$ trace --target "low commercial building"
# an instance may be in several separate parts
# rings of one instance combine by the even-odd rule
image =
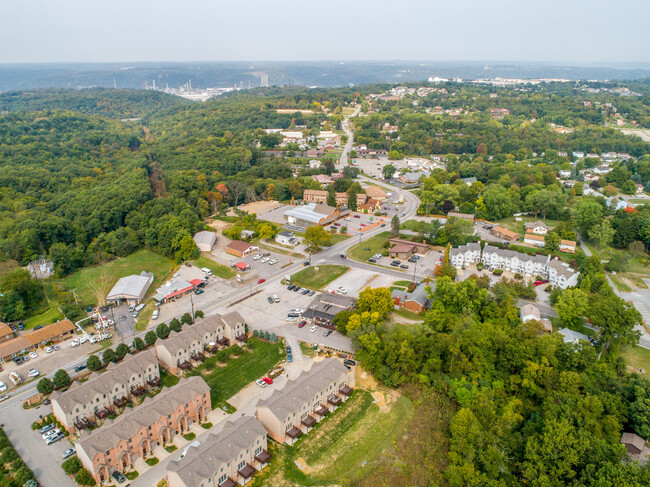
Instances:
[[[34,348],[34,346],[28,339],[23,336],[18,336],[0,344],[0,363],[4,363]]]
[[[331,358],[313,364],[310,370],[301,372],[299,376],[287,382],[283,388],[274,390],[270,397],[259,402],[256,409],[256,416],[272,438],[281,443],[293,444],[299,436],[307,432],[328,413],[335,410],[351,394],[354,383],[354,374],[345,367],[342,362],[335,358]]]
[[[574,253],[575,253],[576,246],[576,242],[575,241],[565,240],[561,240],[560,243],[559,249],[561,252]]]
[[[429,302],[429,297],[426,290],[427,286],[423,283],[419,283],[412,292],[409,292],[397,290],[392,290],[392,296],[395,306],[408,310],[415,313],[420,313],[427,309]]]
[[[620,442],[625,448],[630,460],[637,461],[643,466],[647,465],[648,457],[650,454],[650,450],[646,445],[644,439],[633,433],[626,432],[622,434]]]
[[[72,337],[78,330],[76,326],[67,318],[41,328],[32,330],[22,335],[29,340],[31,344],[35,347],[43,346],[51,342],[56,343]]]
[[[431,172],[425,171],[419,171],[417,172],[411,172],[403,173],[400,178],[400,181],[405,184],[411,185],[418,184],[423,177],[429,177]]]
[[[499,226],[495,226],[491,230],[490,229],[491,233],[500,238],[504,239],[508,241],[516,241],[520,239],[520,235],[517,233],[506,228]]]
[[[154,279],[153,273],[144,271],[137,275],[132,275],[120,278],[110,291],[106,298],[107,302],[119,304],[124,301],[130,304],[139,304],[144,298]]]
[[[358,206],[359,211],[364,211],[373,212],[378,211],[381,207],[381,203],[380,201],[375,199],[369,198],[366,202]]]
[[[312,178],[315,181],[321,184],[322,186],[327,185],[333,182],[333,179],[329,176],[324,174],[320,174],[318,175],[313,175]]]
[[[201,377],[193,377],[182,381],[170,388],[165,388],[154,397],[148,397],[138,406],[125,412],[114,420],[107,420],[103,426],[90,432],[83,431],[75,445],[78,457],[84,467],[88,470],[98,483],[107,481],[112,473],[116,471],[123,472],[131,470],[136,458],[149,456],[154,448],[171,442],[176,435],[186,433],[194,422],[203,422],[211,409],[210,388]]]
[[[309,203],[309,204],[297,207],[286,211],[284,215],[290,225],[306,228],[310,226],[319,225],[323,226],[333,222],[350,213],[349,209],[345,208],[335,208],[324,204],[316,203]]]
[[[217,235],[215,232],[207,231],[200,231],[194,235],[194,241],[200,251],[205,252],[211,252],[216,244],[217,239]]]
[[[229,243],[226,248],[226,252],[232,255],[239,257],[244,257],[250,254],[259,250],[259,247],[253,245],[247,242],[242,241],[238,240],[234,240]]]
[[[169,338],[156,342],[156,355],[160,365],[173,374],[177,374],[182,370],[191,368],[193,362],[202,361],[206,350],[215,350],[220,346],[228,346],[233,343],[244,342],[247,337],[245,329],[246,327],[244,319],[238,312],[232,312],[225,315],[212,315],[190,326],[183,326],[180,332],[171,332]]]
[[[394,258],[407,259],[414,254],[426,254],[430,249],[428,244],[421,243],[395,238],[391,238],[388,243],[393,246],[389,250],[389,255]]]
[[[66,430],[71,431],[84,428],[97,417],[102,417],[113,411],[117,404],[121,404],[130,399],[135,394],[146,391],[149,387],[160,383],[160,374],[155,352],[151,350],[131,355],[127,355],[121,362],[109,364],[103,373],[93,372],[85,383],[75,381],[67,391],[62,392],[54,391],[51,396],[53,414]]]
[[[183,279],[177,278],[173,278],[158,289],[153,297],[154,302],[157,304],[161,304],[172,301],[196,290],[193,284]]]
[[[314,297],[303,314],[303,318],[307,319],[316,325],[331,329],[335,328],[332,322],[336,314],[341,311],[353,309],[356,305],[356,300],[350,297],[329,293],[323,293]]]
[[[233,420],[224,421],[213,428],[209,436],[197,446],[189,446],[184,456],[178,460],[171,461],[168,465],[166,471],[167,487],[234,487],[238,485],[245,485],[253,476],[255,472],[263,469],[272,457],[267,450],[267,434],[265,429],[259,421],[251,416],[240,416]]]
[[[388,197],[385,191],[381,188],[377,186],[369,186],[364,189],[365,193],[368,197],[381,202],[387,201]]]
[[[303,196],[303,200],[308,203],[326,203],[329,195],[328,191],[322,190],[312,190],[306,189],[308,190],[304,190]]]

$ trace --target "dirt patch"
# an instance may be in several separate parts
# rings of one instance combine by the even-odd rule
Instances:
[[[305,474],[309,474],[313,472],[313,469],[309,466],[307,464],[303,458],[299,456],[295,461],[296,466]]]
[[[378,385],[377,380],[369,373],[365,371],[359,366],[357,366],[356,371],[356,383],[357,387],[367,389],[375,389]]]
[[[250,214],[255,214],[259,215],[273,210],[280,206],[280,203],[276,201],[256,201],[241,205],[237,207],[240,210]],[[235,216],[233,209],[231,208],[228,212],[228,216]]]
[[[375,400],[375,402],[379,408],[380,412],[384,413],[388,413],[391,409],[394,402],[398,399],[400,395],[398,391],[382,390],[372,391],[371,394]]]
[[[374,274],[368,279],[366,281],[362,287],[359,289],[364,289],[370,285],[370,283],[374,281],[378,276],[378,274]]]

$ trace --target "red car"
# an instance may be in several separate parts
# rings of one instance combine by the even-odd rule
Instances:
[[[360,218],[360,215],[354,215],[354,218]]]
[[[360,225],[361,227],[365,227],[366,225],[362,223]]]
[[[273,380],[268,377],[264,377],[262,380],[267,384],[272,384],[273,382]]]
[[[257,283],[260,284],[266,281],[266,279],[262,278],[258,280]]]
[[[534,286],[538,286],[544,283],[540,280],[538,280],[534,282]]]
[[[298,325],[299,328],[301,328],[305,326],[307,322],[306,320],[302,320]]]

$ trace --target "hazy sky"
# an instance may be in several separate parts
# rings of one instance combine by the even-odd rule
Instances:
[[[156,0],[1,0],[0,5],[0,62],[216,61],[225,60],[413,60],[541,61],[577,63],[650,61],[650,0],[337,0]]]

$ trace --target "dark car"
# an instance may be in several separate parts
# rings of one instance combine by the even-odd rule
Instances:
[[[293,291],[295,292],[299,292],[303,289],[302,288],[298,286],[294,286],[294,287]]]
[[[292,291],[293,290],[295,286],[291,284],[290,283],[287,287],[287,291],[288,290]]]
[[[305,261],[304,263],[303,261],[303,266],[305,267],[310,266],[310,262],[309,261]]]
[[[310,290],[308,289],[304,289],[302,292],[303,295],[305,295],[309,294]]]
[[[406,264],[401,264],[399,267],[403,269],[408,269],[409,266]]]
[[[23,357],[14,357],[13,360],[16,365],[20,365],[21,364],[25,361]]]
[[[286,351],[289,355],[292,351],[291,346],[287,345],[286,347]]]
[[[39,325],[35,327],[34,326],[34,330],[40,329],[44,327],[44,325]]]
[[[15,324],[11,323],[8,325],[13,331],[17,331],[18,328]]]
[[[270,295],[267,299],[270,304],[273,304],[274,302],[273,298]]]
[[[390,266],[397,267],[401,264],[400,263],[399,261],[394,261],[390,263]]]
[[[381,227],[385,227],[386,225],[387,224],[383,223],[379,226]]]
[[[411,256],[408,260],[408,262],[414,263],[418,261],[412,257]]]
[[[345,365],[354,366],[356,365],[356,362],[353,360],[349,359],[345,359],[343,362]]]
[[[125,476],[120,472],[118,471],[116,471],[112,473],[111,476],[116,482],[117,483],[122,483],[126,481],[127,480]]]
[[[310,290],[308,293],[309,296],[313,296],[315,293],[315,291],[314,290]]]
[[[24,324],[21,320],[18,325],[18,329],[20,330],[24,330]]]
[[[193,265],[189,262],[185,262],[184,265],[188,267],[190,267]]]
[[[298,313],[288,313],[287,317],[288,316],[290,318],[296,318],[300,316]]]
[[[80,371],[86,369],[86,364],[79,364],[81,365],[77,365],[74,369],[75,372],[79,372]]]
[[[372,263],[376,263],[377,261],[375,260],[377,259],[372,258],[368,259],[368,262]]]

